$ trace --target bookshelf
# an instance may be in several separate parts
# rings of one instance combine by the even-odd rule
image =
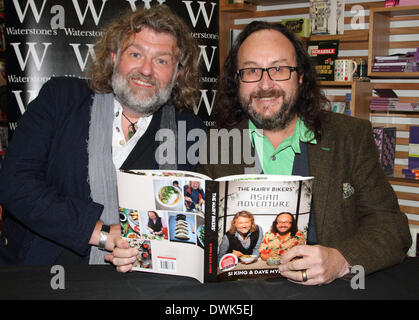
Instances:
[[[354,5],[361,5],[364,9],[370,11],[363,18],[366,26],[360,29],[346,28],[343,35],[321,35],[311,36],[310,40],[340,40],[339,53],[339,59],[347,59],[362,58],[368,61],[370,82],[357,81],[347,82],[320,81],[319,85],[332,95],[326,94],[331,101],[345,101],[345,95],[339,92],[352,92],[352,98],[350,107],[352,116],[371,120],[373,126],[381,126],[396,127],[398,132],[396,154],[395,175],[387,177],[398,197],[401,209],[408,215],[410,225],[419,225],[419,180],[405,179],[401,173],[402,167],[407,167],[408,147],[409,140],[408,133],[411,125],[419,126],[419,112],[370,112],[369,104],[374,88],[391,88],[399,93],[400,102],[419,102],[419,72],[403,73],[371,73],[372,60],[375,56],[388,54],[396,49],[405,48],[411,51],[419,45],[419,26],[410,26],[408,21],[418,22],[419,18],[419,6],[407,7],[384,8],[384,1],[362,2],[345,3],[345,11],[349,13]],[[309,7],[291,6],[284,8],[278,6],[261,10],[257,7],[245,5],[236,10],[229,6],[223,6],[227,1],[220,0],[220,66],[221,70],[230,45],[229,41],[231,29],[243,29],[250,19],[267,19],[275,21],[282,16],[308,16]],[[269,1],[261,0],[251,2],[258,5],[279,5],[288,0]],[[405,41],[397,35],[417,35],[412,41]],[[352,22],[352,16],[345,15],[345,25],[349,26]],[[399,27],[397,23],[407,21],[407,25]]]
[[[419,78],[419,72],[370,72],[376,56],[384,56],[390,54],[390,49],[407,48],[414,48],[419,47],[419,41],[390,41],[390,35],[405,35],[418,33],[418,27],[403,27],[395,28],[391,26],[391,21],[417,21],[419,18],[419,6],[406,6],[404,7],[382,8],[374,8],[370,10],[370,18],[369,39],[368,52],[369,50],[368,61],[368,74],[370,77],[385,78]]]

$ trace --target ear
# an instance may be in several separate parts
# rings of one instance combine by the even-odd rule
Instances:
[[[303,81],[304,73],[303,73],[299,75],[299,81],[298,79],[299,85],[301,85],[303,84]]]
[[[173,79],[173,83],[176,83],[177,80],[180,75],[184,72],[182,66],[181,67],[180,63],[179,61],[175,69],[175,73],[172,78]]]
[[[110,58],[113,63],[115,64],[116,57],[116,53],[115,52],[111,52],[110,54]]]

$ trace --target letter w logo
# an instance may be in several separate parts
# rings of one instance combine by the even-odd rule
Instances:
[[[198,115],[202,102],[203,101],[205,105],[208,115],[211,116],[215,99],[216,94],[216,90],[211,90],[213,94],[212,100],[210,104],[207,94],[208,92],[208,90],[201,89],[201,97],[198,106],[195,106],[194,109],[195,114]]]
[[[35,48],[36,42],[30,42],[26,43],[29,48],[29,49],[24,60],[20,49],[20,42],[16,42],[18,43],[10,43],[10,45],[14,48],[16,56],[18,60],[21,70],[24,71],[26,67],[26,65],[29,59],[29,56],[32,56],[35,64],[38,71],[40,71],[46,53],[48,48],[52,43],[42,43],[44,46],[43,54],[41,59],[39,59],[38,55]]]
[[[79,47],[80,47],[80,44],[72,43],[68,44],[71,46],[72,46],[74,51],[81,70],[83,72],[86,66],[89,56],[92,56],[93,59],[95,59],[94,45],[92,44],[86,44],[88,48],[88,51],[84,61],[81,55]]]
[[[199,45],[200,51],[198,61],[200,61],[202,56],[208,72],[210,72],[213,61],[214,55],[217,48],[216,46],[211,46],[212,50],[211,60],[208,59],[208,56],[206,50],[207,46],[205,46]]]
[[[104,7],[107,0],[102,0],[102,7],[101,7],[99,15],[97,13],[93,3],[93,0],[88,0],[88,3],[84,12],[84,14],[81,13],[81,10],[79,5],[78,0],[74,0],[72,1],[81,25],[83,25],[89,8],[90,10],[93,18],[96,25],[97,26],[99,22],[101,16],[103,12]]]
[[[44,0],[40,11],[39,12],[34,2],[34,0],[27,0],[23,13],[18,0],[13,0],[14,5],[21,24],[23,21],[25,17],[28,10],[29,5],[37,23],[39,23],[39,21],[45,6],[46,0]]]
[[[191,5],[192,1],[181,1],[186,5],[188,13],[194,28],[195,28],[199,17],[201,12],[205,21],[207,28],[209,28],[216,3],[211,3],[212,7],[210,16],[209,17],[205,8],[205,3],[207,2],[202,1],[198,1],[199,5],[199,9],[197,15],[195,16],[191,7]]]

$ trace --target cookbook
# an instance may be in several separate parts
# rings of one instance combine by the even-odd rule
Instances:
[[[132,270],[192,277],[203,283],[248,278],[267,278],[280,277],[278,269],[282,255],[293,246],[305,244],[309,222],[313,177],[270,175],[241,175],[225,177],[213,180],[206,176],[194,172],[150,170],[130,170],[117,172],[120,226],[123,238],[140,251]]]

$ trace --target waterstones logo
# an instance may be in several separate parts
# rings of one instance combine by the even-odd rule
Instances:
[[[81,26],[83,25],[88,15],[92,17],[96,27],[99,23],[105,7],[105,5],[108,0],[87,0],[87,4],[83,7],[79,5],[79,0],[72,0],[73,7]],[[14,7],[18,16],[20,23],[23,23],[26,17],[31,13],[35,19],[36,23],[38,23],[43,15],[48,0],[43,0],[41,4],[35,2],[35,0],[27,0],[26,1],[13,0]],[[50,23],[52,29],[60,28],[64,28],[65,16],[65,8],[60,5],[53,5],[50,9],[49,13],[53,14]],[[95,3],[99,3],[100,8],[96,8]],[[81,3],[86,4],[85,0]]]
[[[21,90],[13,90],[12,93],[14,94],[19,110],[21,113],[23,115],[26,109],[25,105],[23,101],[22,96],[23,91]],[[27,103],[28,104],[34,99],[35,99],[38,94],[39,91],[35,90],[27,90],[27,94],[29,97],[29,99]]]
[[[191,3],[194,1],[182,1],[185,5],[187,9],[189,17],[194,28],[196,27],[198,21],[200,16],[202,16],[205,22],[207,29],[210,26],[216,4],[216,3],[211,2],[211,11],[209,15],[208,14],[205,5],[208,2],[204,1],[198,1],[199,8],[195,15],[195,13],[193,9]]]
[[[209,58],[207,52],[207,48],[208,46],[203,45],[199,45],[200,52],[198,60],[200,62],[202,57],[203,62],[204,61],[207,71],[210,72],[214,59],[215,53],[217,49],[217,47],[215,46],[211,46],[212,51],[211,56],[211,58]]]
[[[25,43],[27,47],[26,54],[23,55],[21,47],[22,43],[18,42],[10,43],[13,48],[20,67],[23,72],[26,68],[30,60],[34,63],[37,71],[40,71],[42,67],[44,61],[49,47],[52,43],[43,43],[29,42]],[[88,47],[81,50],[80,47],[83,46],[79,43],[69,43],[73,50],[79,66],[82,73],[83,72],[87,64],[89,57],[95,59],[94,44],[88,44],[82,45]],[[81,51],[85,52],[83,58]],[[40,52],[35,48],[39,48]]]
[[[86,44],[86,45],[88,48],[87,53],[84,58],[82,56],[80,52],[80,48],[81,44],[73,43],[68,44],[73,48],[77,60],[80,68],[82,72],[83,72],[87,64],[88,60],[90,56],[95,60],[94,44]]]
[[[14,50],[20,67],[22,71],[24,71],[28,62],[30,56],[31,58],[32,56],[32,61],[33,61],[36,67],[37,71],[40,71],[46,54],[48,49],[48,47],[53,43],[45,43],[27,42],[26,45],[28,48],[28,50],[25,57],[23,57],[20,47],[21,43],[19,42],[15,42],[17,43],[10,43]],[[43,46],[41,57],[39,57],[39,56],[36,49],[35,50],[35,46],[41,47]]]
[[[202,103],[204,103],[206,110],[209,116],[211,116],[214,104],[216,94],[216,90],[211,90],[212,94],[211,103],[208,97],[208,90],[204,89],[201,89],[200,92],[201,92],[201,96],[199,101],[198,106],[194,106],[194,112],[197,116],[201,107]]]
[[[74,28],[64,28],[65,35],[68,36],[88,37],[101,37],[103,34],[103,32],[101,31],[92,30],[88,31],[78,30]]]
[[[86,0],[71,0],[72,8],[66,7],[55,4],[48,8],[48,0],[39,1],[33,0],[13,0],[13,4],[20,23],[23,23],[27,17],[33,17],[38,24],[45,14],[51,14],[50,24],[52,29],[65,29],[65,18],[66,10],[71,10],[77,17],[80,25],[84,25],[85,21],[90,18],[94,21],[95,25],[98,26],[106,6],[107,0]],[[190,21],[195,29],[198,21],[203,20],[207,28],[210,27],[217,3],[214,2],[202,1],[182,1],[186,8]],[[153,2],[152,0],[126,0],[132,11],[136,10],[138,4],[143,4],[145,8],[150,8]],[[167,0],[157,0],[156,3],[160,4],[164,4]]]

